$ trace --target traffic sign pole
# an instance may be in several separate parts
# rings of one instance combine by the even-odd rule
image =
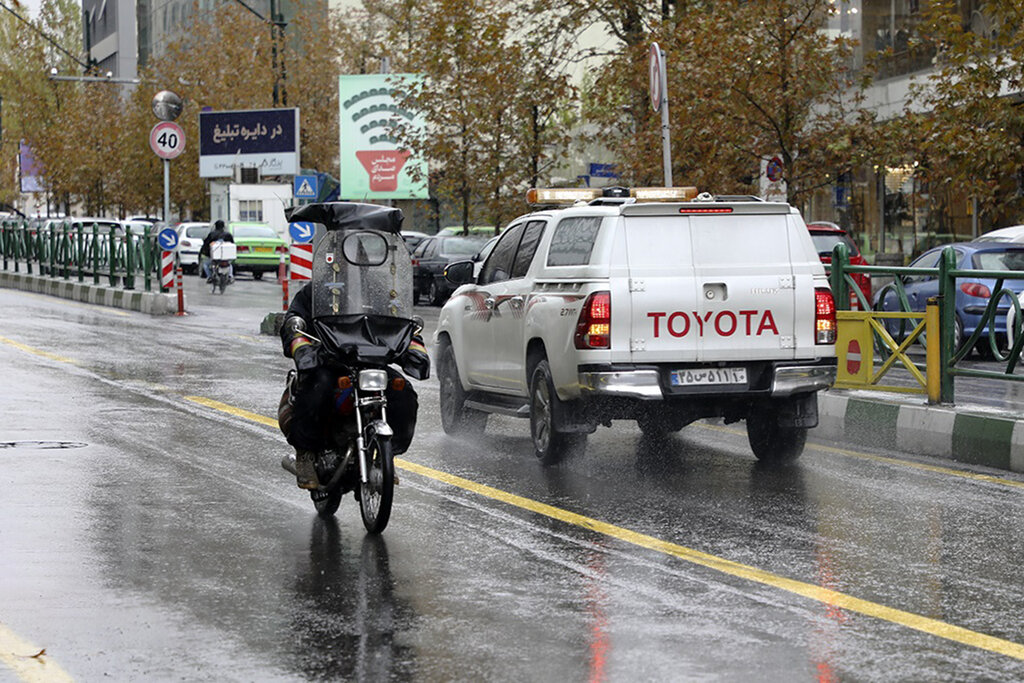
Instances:
[[[170,163],[169,159],[163,159],[163,166],[164,192],[164,204],[163,217],[165,224],[169,224],[170,208],[170,172],[169,174]]]

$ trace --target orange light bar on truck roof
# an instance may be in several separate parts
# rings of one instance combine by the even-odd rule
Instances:
[[[578,201],[586,202],[602,197],[602,190],[598,188],[531,188],[527,193],[526,199],[528,204],[572,204]]]
[[[682,201],[689,201],[697,197],[698,191],[696,187],[690,186],[683,187],[649,187],[631,188],[630,195],[640,202],[663,201],[661,202]]]

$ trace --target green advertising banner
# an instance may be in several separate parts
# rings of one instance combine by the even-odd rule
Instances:
[[[343,75],[339,77],[340,131],[340,199],[371,201],[378,199],[422,199],[428,197],[426,161],[413,156],[409,150],[400,148],[390,131],[398,124],[422,128],[423,117],[399,108],[396,93],[406,83],[420,80],[423,76],[416,74],[379,74],[375,75]],[[420,180],[413,180],[412,169],[417,169]]]

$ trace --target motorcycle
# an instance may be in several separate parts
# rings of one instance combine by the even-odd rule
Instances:
[[[327,445],[313,461],[321,487],[309,492],[317,513],[324,518],[334,515],[344,494],[352,490],[359,503],[363,525],[369,533],[378,534],[389,524],[395,480],[392,443],[393,432],[387,421],[387,388],[402,389],[404,377],[389,377],[387,370],[406,350],[423,323],[412,315],[412,265],[400,235],[401,211],[385,207],[347,202],[304,205],[290,212],[291,221],[311,221],[326,228],[314,249],[312,276],[312,332],[301,332],[315,345],[319,362],[337,377],[333,408],[321,440]],[[292,413],[292,397],[296,374],[292,369],[279,408],[279,423],[286,436]],[[295,475],[295,455],[285,455],[280,465]]]
[[[218,241],[210,243],[210,280],[212,284],[212,294],[219,290],[222,295],[232,280],[232,263],[237,256],[236,245],[230,242]]]

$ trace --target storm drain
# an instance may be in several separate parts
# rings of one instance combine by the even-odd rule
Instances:
[[[86,447],[88,444],[80,442],[64,441],[12,441],[8,442],[0,442],[0,449],[69,449]]]

